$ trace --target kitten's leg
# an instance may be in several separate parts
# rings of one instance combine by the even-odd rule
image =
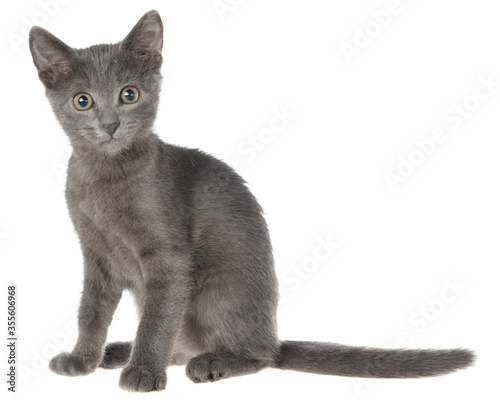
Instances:
[[[106,345],[104,352],[104,356],[102,361],[99,367],[106,369],[111,369],[120,368],[126,366],[128,363],[132,349],[132,342],[113,342]]]
[[[94,253],[89,249],[83,247],[84,261],[84,284],[78,318],[79,332],[77,343],[71,353],[62,353],[53,358],[48,365],[53,372],[63,375],[72,376],[85,375],[94,371],[101,361],[108,328],[111,322],[114,313],[121,297],[122,289],[115,286],[108,275],[104,272],[109,267],[106,260]]]
[[[271,365],[269,361],[246,358],[229,354],[205,353],[190,360],[186,368],[186,374],[193,382],[198,383],[212,382],[227,378],[251,374],[255,373]]]
[[[137,392],[145,392],[163,390],[166,385],[166,369],[170,359],[176,333],[178,329],[189,291],[190,258],[177,253],[173,250],[169,252],[159,251],[148,246],[146,250],[137,251],[141,256],[141,271],[144,277],[144,297],[141,301],[141,315],[136,337],[128,365],[122,372],[120,378],[120,387],[125,390]]]

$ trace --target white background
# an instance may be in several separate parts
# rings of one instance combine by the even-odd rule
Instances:
[[[286,298],[279,312],[280,336],[284,339],[321,340],[363,345],[445,348],[469,347],[479,354],[476,367],[444,377],[418,380],[365,381],[270,370],[255,375],[204,385],[191,384],[180,367],[169,368],[167,391],[141,397],[159,399],[230,398],[396,399],[498,397],[499,323],[498,269],[500,260],[499,122],[500,87],[479,88],[480,100],[472,98],[483,80],[500,81],[500,28],[497,1],[401,0],[394,13],[387,17],[388,1],[361,1],[221,0],[230,8],[217,11],[213,1],[46,1],[3,2],[0,13],[2,31],[0,169],[0,257],[3,292],[9,282],[18,285],[19,353],[18,398],[28,399],[40,394],[54,399],[79,398],[139,398],[118,389],[119,371],[99,371],[87,377],[64,378],[47,371],[48,359],[56,352],[71,349],[76,337],[70,326],[75,323],[82,281],[82,262],[77,240],[68,217],[63,194],[65,167],[71,149],[46,100],[24,38],[28,24],[35,20],[74,48],[122,40],[146,10],[158,9],[165,25],[163,90],[156,131],[167,142],[202,149],[236,166],[264,207],[271,232],[278,274]],[[117,311],[108,339],[132,340],[137,322],[131,301],[127,296]],[[397,172],[402,158],[422,163],[392,192],[384,174]],[[435,129],[442,129],[446,137],[429,156],[420,157],[414,140],[427,140]],[[284,109],[295,116],[284,129],[270,137],[268,129],[275,108]],[[312,259],[319,239],[337,241],[338,247],[323,262]],[[249,138],[260,137],[256,158],[248,159]],[[356,43],[363,46],[348,60],[340,46]],[[467,117],[457,117],[452,108],[465,102],[470,111]],[[372,37],[361,38],[360,31],[367,29]],[[383,28],[375,15],[386,16]],[[0,364],[5,381],[6,358]],[[455,292],[445,289],[453,283]]]

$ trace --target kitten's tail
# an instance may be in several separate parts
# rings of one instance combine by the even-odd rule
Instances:
[[[282,341],[276,360],[275,368],[320,374],[354,377],[371,378],[417,378],[434,376],[446,374],[472,365],[475,359],[475,355],[472,351],[465,349],[435,350],[418,350],[406,349],[398,350],[349,346],[331,343],[296,341]]]

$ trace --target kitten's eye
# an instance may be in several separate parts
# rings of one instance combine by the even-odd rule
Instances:
[[[80,93],[75,96],[73,102],[77,109],[83,111],[87,110],[91,108],[93,104],[93,100],[91,96],[89,94],[85,93]]]
[[[139,94],[138,90],[134,87],[127,87],[122,90],[121,95],[121,99],[124,103],[129,104],[135,103],[138,99],[139,98]]]

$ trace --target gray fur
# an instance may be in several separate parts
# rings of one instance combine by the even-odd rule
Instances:
[[[79,337],[72,352],[60,354],[51,360],[50,369],[59,374],[72,376],[89,374],[99,366],[106,368],[124,367],[119,381],[122,389],[141,392],[165,389],[166,369],[168,365],[186,365],[187,376],[195,382],[205,382],[252,373],[270,367],[333,375],[372,377],[418,377],[442,374],[470,365],[475,355],[467,350],[386,350],[350,347],[326,343],[300,342],[280,342],[277,335],[276,316],[278,289],[268,231],[261,208],[240,177],[224,163],[200,151],[165,144],[151,130],[156,117],[161,81],[162,22],[157,12],[151,11],[144,15],[124,41],[111,45],[99,45],[77,50],[68,46],[43,29],[35,26],[30,33],[30,46],[34,61],[55,114],[72,143],[73,153],[69,162],[66,196],[70,217],[79,236],[84,260],[84,280],[79,317]],[[141,317],[134,342],[106,344],[107,329],[124,290],[129,290],[135,299]],[[73,103],[74,96],[82,92],[90,94],[94,101],[93,107],[85,111],[79,111]],[[139,101],[126,105],[120,98],[121,90],[131,85],[139,89]]]

